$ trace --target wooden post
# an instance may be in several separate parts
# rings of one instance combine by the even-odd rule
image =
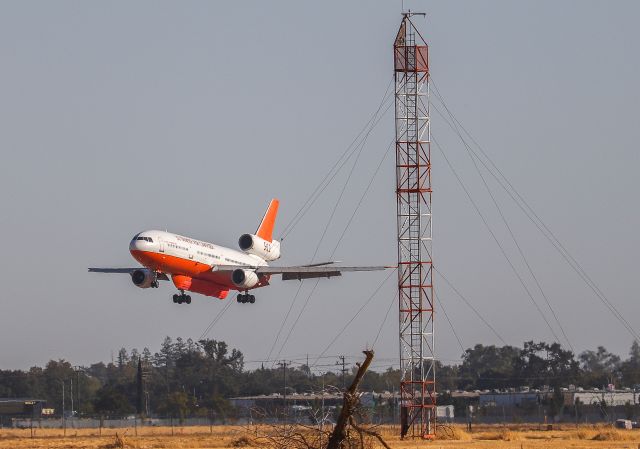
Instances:
[[[345,391],[344,396],[343,405],[335,427],[330,437],[326,447],[328,449],[340,449],[341,444],[346,438],[346,427],[350,419],[354,412],[358,402],[357,391],[359,385],[370,365],[374,355],[373,350],[363,351],[365,355],[365,360],[363,364],[358,366],[358,371],[350,387]]]

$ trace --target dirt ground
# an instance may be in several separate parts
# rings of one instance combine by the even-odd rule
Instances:
[[[105,449],[122,447],[137,448],[174,448],[193,449],[240,447],[253,448],[264,447],[254,437],[268,431],[266,427],[216,426],[211,429],[207,427],[153,427],[121,429],[103,429],[100,436],[98,429],[67,429],[65,437],[62,429],[34,429],[33,438],[30,429],[0,429],[0,449],[19,448],[101,448]],[[484,426],[476,428],[472,433],[467,433],[461,425],[440,429],[440,439],[430,442],[419,440],[400,440],[394,427],[377,428],[392,448],[413,448],[424,447],[435,448],[512,449],[611,448],[640,449],[640,430],[615,430],[608,426],[582,426],[578,428],[569,425],[549,431],[540,430],[535,426]],[[124,437],[124,441],[117,441],[116,434]]]

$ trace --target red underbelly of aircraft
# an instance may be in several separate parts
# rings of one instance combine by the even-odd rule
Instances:
[[[176,288],[215,297],[223,299],[227,296],[229,289],[237,289],[231,281],[229,272],[222,273],[211,271],[212,266],[192,260],[161,253],[135,250],[131,252],[133,257],[143,265],[153,270],[163,273],[172,275]],[[180,287],[176,281],[176,276],[180,276],[180,284],[185,287]],[[186,278],[190,279],[190,283],[186,281]]]
[[[221,299],[225,299],[229,292],[228,288],[215,283],[182,275],[172,275],[172,279],[175,286],[179,289],[214,297]]]

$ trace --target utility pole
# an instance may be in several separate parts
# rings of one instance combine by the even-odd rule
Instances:
[[[322,376],[322,380],[321,401],[321,412],[320,435],[320,447],[324,447],[322,445],[322,438],[324,434],[325,411],[325,387],[324,378],[325,374],[323,371],[321,375]]]
[[[347,370],[345,366],[345,357],[346,356],[342,355],[338,357],[341,360],[338,362],[336,362],[336,365],[342,365],[341,371],[342,375],[342,390],[344,391],[346,387],[345,375]]]
[[[290,363],[286,361],[282,361],[278,363],[278,367],[279,366],[283,368],[283,400],[284,408],[283,415],[285,418],[285,423],[286,421],[287,411],[286,396],[286,392],[287,388],[286,383],[286,371],[287,367]]]
[[[75,366],[74,369],[76,373],[76,400],[78,412],[81,408],[80,393],[80,373],[81,367],[79,366]]]
[[[145,386],[143,369],[142,364],[142,359],[139,357],[138,362],[136,382],[136,412],[138,416],[143,415],[144,411],[144,396]]]
[[[66,431],[65,410],[65,383],[64,378],[62,381],[61,379],[62,387],[62,423],[64,436],[66,436]]]

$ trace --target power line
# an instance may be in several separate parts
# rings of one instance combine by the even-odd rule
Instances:
[[[454,120],[479,150],[484,157],[498,174],[497,176],[492,169],[471,149],[474,154],[482,164],[503,189],[541,233],[552,245],[565,261],[578,275],[593,292],[596,296],[609,310],[618,320],[632,336],[635,340],[640,340],[640,336],[638,334],[610,300],[606,296],[588,274],[581,265],[575,258],[564,246],[551,230],[538,215],[535,211],[493,161],[484,149],[464,126],[453,116]],[[433,83],[437,93],[437,86]]]
[[[480,313],[459,291],[444,275],[440,270],[435,267],[435,264],[433,267],[434,270],[449,286],[465,303],[475,314],[493,333],[504,345],[508,345],[506,341],[502,337],[495,329]]]
[[[232,303],[230,300],[227,303],[214,318],[202,334],[199,339],[200,340],[204,339],[206,336],[225,313]]]
[[[394,294],[390,303],[388,307],[382,322],[379,328],[376,336],[374,340],[372,346],[372,350],[373,348],[374,350],[382,330],[387,320],[390,311],[392,307],[397,300],[397,296]]]
[[[502,254],[509,265],[533,304],[546,324],[554,338],[559,342],[559,339],[549,322],[531,293],[500,242],[488,223],[486,219],[473,199],[471,195],[458,174],[451,164],[445,153],[432,134],[432,141],[442,154],[447,164],[465,193],[490,234],[499,248]]]
[[[465,349],[460,338],[457,333],[442,303],[439,298],[439,294],[437,296],[434,290],[434,297],[438,303],[438,304],[441,308],[450,327],[459,345],[462,352],[463,354],[465,351]]]
[[[330,260],[334,255],[351,224],[370,188],[389,152],[392,147],[393,141],[392,141],[387,148],[369,181],[369,182],[357,204],[353,212],[341,234],[336,244],[329,257]],[[299,293],[302,283],[298,289],[285,318],[282,325],[279,330],[277,340],[292,309],[294,303]],[[313,293],[319,281],[316,282],[299,316],[301,315],[309,299]],[[269,355],[269,359],[273,349],[273,345]]]
[[[357,317],[371,301],[377,294],[383,286],[396,271],[396,269],[390,271],[386,278],[380,283],[374,291],[362,305],[358,310],[353,316],[343,327],[338,333],[330,342],[315,360],[312,366],[315,366],[320,358],[324,355],[344,332],[348,327]]]
[[[367,133],[360,144],[358,153],[334,206],[325,226],[322,234],[310,262],[314,261],[330,225],[341,202],[347,187],[355,170],[358,161],[365,147],[369,135],[373,128],[373,126]],[[350,226],[353,220],[381,167],[392,145],[389,145],[376,169],[373,174],[345,228],[343,230],[339,240],[328,258],[332,258],[339,245],[339,243],[342,239]],[[304,312],[319,283],[319,279],[317,279],[298,314],[285,339],[281,346],[279,353],[284,349],[296,326]]]
[[[267,357],[267,362],[269,361],[281,334],[281,333],[292,310],[295,302],[299,294],[304,283],[304,281],[301,281],[298,286],[298,288],[291,302],[287,312],[284,319],[281,324],[271,348]]]
[[[443,115],[435,105],[432,105],[436,111],[458,136],[462,142],[474,166],[476,171],[480,177],[485,188],[498,212],[514,243],[528,270],[546,303],[550,311],[562,333],[569,347],[574,351],[574,348],[566,334],[564,328],[560,322],[556,313],[536,276],[515,235],[487,182],[484,176],[480,170],[475,159],[470,150],[469,146],[455,124],[451,124]],[[447,107],[442,98],[440,100],[452,119],[454,119],[452,114]],[[436,98],[439,94],[436,89]]]
[[[329,257],[330,260],[335,253],[345,235],[358,211],[369,190],[379,171],[382,165],[386,159],[392,147],[394,140],[392,140],[383,155],[373,174],[370,179],[368,184],[360,198],[355,208],[340,236],[336,244]]]
[[[282,344],[278,353],[275,358],[277,359],[280,355],[284,348],[288,342],[296,326],[308,304],[310,299],[315,291],[319,283],[319,279],[317,279],[312,289],[306,299],[298,315],[295,320]]]
[[[354,146],[363,134],[368,129],[367,136],[379,122],[378,115],[385,103],[390,99],[389,90],[393,82],[393,78],[388,84],[382,99],[374,113],[351,143],[348,146],[324,177],[320,183],[316,187],[293,217],[283,229],[281,240],[283,240],[293,229],[311,207],[326,188],[333,180],[337,174],[355,151],[359,145]],[[388,110],[392,103],[391,101],[389,105],[385,110],[383,114]],[[348,155],[348,157],[341,163],[342,159]]]

